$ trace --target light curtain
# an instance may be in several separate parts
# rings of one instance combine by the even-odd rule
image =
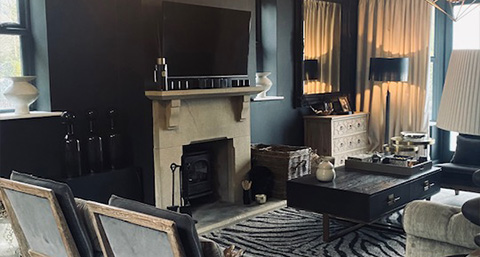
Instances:
[[[391,94],[390,109],[390,128],[389,135],[399,135],[401,131],[417,131],[428,132],[427,86],[429,62],[429,49],[431,14],[431,6],[424,1],[414,0],[359,0],[358,50],[357,59],[356,104],[356,110],[370,113],[369,126],[369,135],[372,150],[381,150],[382,142],[389,142],[384,139],[385,121],[385,103],[387,88],[389,88]],[[369,66],[371,57],[409,57],[409,82],[387,83],[369,81]]]
[[[340,80],[340,42],[341,20],[341,5],[334,3],[315,0],[304,0],[304,15],[305,29],[304,33],[305,47],[304,52],[305,56],[304,59],[317,59],[319,64],[319,79],[316,81],[309,81],[304,86],[304,93],[308,94],[319,93],[332,92],[332,85],[339,86]]]

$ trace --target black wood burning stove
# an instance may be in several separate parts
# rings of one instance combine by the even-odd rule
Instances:
[[[213,193],[212,182],[212,173],[211,160],[210,153],[206,151],[202,151],[198,152],[189,152],[185,153],[182,157],[182,196],[188,199],[193,199],[209,195]]]

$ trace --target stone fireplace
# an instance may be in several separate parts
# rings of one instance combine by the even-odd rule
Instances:
[[[184,149],[194,144],[203,143],[211,146],[215,158],[225,160],[214,162],[216,172],[213,181],[221,201],[240,203],[242,199],[242,193],[241,182],[245,177],[250,168],[250,95],[259,93],[263,89],[254,87],[241,87],[237,88],[230,88],[166,91],[146,91],[146,96],[152,100],[153,116],[154,143],[153,147],[155,171],[155,192],[156,206],[162,208],[172,204],[172,173],[170,169],[170,163],[180,164]],[[179,173],[175,173],[175,205],[180,204],[180,186]]]

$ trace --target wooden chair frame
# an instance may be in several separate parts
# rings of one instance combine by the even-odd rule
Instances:
[[[102,224],[98,215],[102,215],[130,223],[166,233],[172,249],[172,251],[175,257],[184,257],[185,255],[174,222],[170,220],[160,218],[145,214],[98,203],[89,201],[87,203],[90,218],[93,222],[96,233],[99,239],[104,257],[114,257],[114,255]]]
[[[23,193],[46,199],[48,200],[61,238],[64,244],[66,251],[68,257],[81,257],[69,229],[65,218],[53,191],[49,189],[1,178],[0,179],[0,196],[5,206],[5,208],[12,223],[12,227],[19,243],[20,249],[22,256],[41,257],[50,257],[31,248],[21,227],[15,212],[10,201],[5,191],[6,189]]]

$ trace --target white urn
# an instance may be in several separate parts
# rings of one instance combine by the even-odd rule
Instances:
[[[316,176],[317,180],[324,182],[328,182],[333,180],[334,179],[335,179],[336,174],[335,172],[334,165],[328,161],[324,160],[322,160],[318,165],[316,168]]]
[[[14,82],[4,91],[4,95],[7,100],[14,106],[15,110],[15,114],[21,115],[29,113],[29,106],[37,99],[39,94],[37,88],[30,83],[29,82],[35,79],[35,76],[23,76],[19,77],[11,77],[5,78]]]
[[[260,72],[256,73],[256,86],[261,87],[263,87],[264,90],[256,96],[258,97],[256,98],[265,98],[267,97],[267,93],[271,88],[273,84],[273,82],[267,77],[272,73],[270,72]]]

